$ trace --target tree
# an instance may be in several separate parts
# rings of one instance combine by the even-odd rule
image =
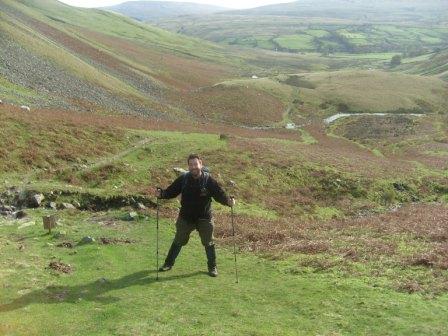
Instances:
[[[391,60],[390,63],[391,66],[394,67],[400,65],[402,60],[402,56],[400,55],[394,55]]]

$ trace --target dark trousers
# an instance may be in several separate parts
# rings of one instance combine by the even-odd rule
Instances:
[[[179,216],[176,222],[176,234],[165,261],[165,264],[170,266],[174,265],[176,259],[181,250],[182,246],[185,246],[188,242],[192,231],[197,230],[201,240],[202,245],[204,246],[207,258],[207,264],[209,268],[216,266],[216,254],[213,235],[214,223],[213,218],[209,219],[187,220]]]

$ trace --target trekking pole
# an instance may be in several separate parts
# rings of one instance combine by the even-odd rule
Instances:
[[[162,189],[161,188],[157,188],[157,189],[159,193],[157,196],[157,199],[156,203],[157,207],[156,224],[157,231],[156,236],[156,280],[159,280],[159,201],[160,193]]]
[[[231,214],[232,232],[233,236],[234,254],[235,273],[236,281],[237,284],[239,282],[238,277],[237,256],[236,258],[236,241],[235,234],[234,215],[234,207],[232,204],[231,210]],[[231,199],[233,200],[234,198],[232,195]]]

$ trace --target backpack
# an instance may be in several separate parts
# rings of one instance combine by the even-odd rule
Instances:
[[[202,170],[203,175],[204,175],[202,179],[201,190],[206,188],[210,175],[209,170],[207,167],[203,167]],[[181,190],[182,194],[184,190],[187,185],[188,181],[188,178],[190,174],[190,172],[187,172],[183,174],[182,188]]]

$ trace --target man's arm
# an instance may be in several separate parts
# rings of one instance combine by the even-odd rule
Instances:
[[[227,196],[225,192],[216,180],[212,178],[210,178],[209,182],[209,186],[211,194],[214,200],[226,206],[232,206],[233,204],[231,198]]]
[[[182,187],[183,175],[181,175],[169,186],[165,190],[161,189],[161,197],[159,198],[165,199],[169,199],[177,197],[181,192],[182,191]]]

